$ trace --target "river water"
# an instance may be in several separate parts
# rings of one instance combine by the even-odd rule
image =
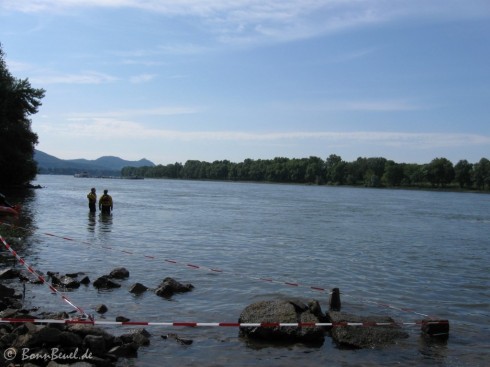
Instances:
[[[241,312],[248,304],[261,300],[290,297],[319,300],[325,312],[328,307],[328,292],[316,291],[309,287],[341,288],[343,311],[361,314],[387,315],[407,324],[428,315],[451,321],[448,341],[439,342],[422,339],[418,326],[404,326],[410,337],[381,349],[355,350],[338,348],[328,336],[322,346],[252,344],[239,337],[237,327],[145,327],[152,334],[150,346],[140,348],[137,359],[121,360],[120,365],[141,366],[488,366],[490,362],[490,195],[482,194],[292,185],[168,180],[133,180],[76,178],[69,176],[39,175],[34,183],[45,187],[34,191],[23,203],[23,226],[29,228],[16,249],[36,271],[66,273],[85,272],[92,281],[116,267],[125,266],[131,273],[119,289],[99,292],[89,284],[67,294],[70,300],[98,319],[110,321],[121,315],[134,321],[157,322],[237,322]],[[137,281],[153,289],[167,276],[196,287],[192,292],[175,295],[169,301],[149,291],[139,296],[129,293],[128,288]],[[71,307],[41,285],[27,284],[27,302],[48,311],[72,311]],[[86,196],[91,187],[96,187],[99,195],[107,188],[114,199],[114,212],[111,218],[89,215]],[[175,333],[194,342],[186,346],[160,336]],[[108,331],[115,334],[127,333],[128,327],[108,326]],[[104,303],[110,310],[104,315],[95,314],[95,306]],[[269,283],[258,278],[273,279]]]

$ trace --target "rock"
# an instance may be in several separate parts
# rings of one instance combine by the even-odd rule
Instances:
[[[5,298],[0,298],[0,311],[3,311],[7,309],[21,309],[22,307],[22,303],[18,300],[14,298],[8,297],[3,297]]]
[[[118,322],[127,322],[131,320],[123,316],[117,316],[115,320]]]
[[[261,301],[247,306],[242,312],[239,318],[239,323],[317,323],[321,322],[321,317],[316,316],[309,307],[300,301],[294,300],[270,300],[268,301]],[[271,327],[240,327],[240,336],[245,336],[251,338],[272,341],[298,342],[313,343],[323,343],[325,331],[323,328],[315,326],[313,327],[282,327],[275,326]],[[322,314],[318,302],[312,302],[314,313]]]
[[[126,268],[122,267],[120,267],[112,270],[109,275],[110,278],[120,279],[124,279],[129,277],[129,272]]]
[[[0,284],[0,298],[9,297],[10,297],[14,296],[15,292],[15,289],[5,286],[2,284]]]
[[[176,334],[171,333],[169,334],[160,336],[162,337],[160,338],[167,340],[167,339],[171,339],[175,340],[179,343],[183,345],[191,345],[193,342],[193,340],[189,339],[185,339],[181,338]]]
[[[18,278],[20,275],[20,271],[16,269],[12,268],[8,268],[0,271],[0,279],[9,279]]]
[[[59,273],[51,272],[46,273],[51,277],[51,281],[53,286],[68,288],[73,289],[79,288],[80,284],[80,282],[73,277],[68,275],[60,275]]]
[[[76,278],[80,275],[84,273],[77,272],[75,273],[66,273],[65,275],[72,278]]]
[[[407,338],[408,334],[402,330],[397,326],[393,324],[388,326],[334,326],[331,330],[331,334],[333,339],[338,345],[361,349],[362,348],[374,348],[381,347],[395,343],[398,339]],[[341,312],[332,311],[328,312],[328,320],[333,323],[349,322],[354,323],[394,323],[393,319],[389,317],[379,316],[361,316],[353,315]]]
[[[162,297],[169,298],[176,293],[190,292],[194,287],[192,284],[183,284],[173,279],[174,278],[166,277],[162,282],[155,291],[157,295]]]
[[[144,292],[149,288],[140,283],[135,283],[130,287],[129,292],[136,294],[140,294]]]
[[[83,340],[83,344],[89,351],[95,355],[99,356],[103,356],[106,352],[106,344],[105,340],[103,336],[93,335],[86,335]]]
[[[127,343],[129,344],[125,344],[118,346],[113,347],[112,349],[108,351],[108,355],[113,355],[117,357],[129,358],[133,358],[137,357],[138,346],[136,344],[132,343]]]
[[[150,334],[144,329],[138,329],[130,333],[121,335],[121,339],[126,343],[130,343],[132,342],[136,344],[138,346],[148,346],[150,343],[150,338],[149,340]]]
[[[80,282],[77,280],[69,276],[65,275],[59,278],[59,285],[65,288],[73,289],[81,287],[80,286]]]
[[[94,281],[93,286],[98,289],[110,289],[117,288],[121,287],[121,285],[113,281],[106,275],[100,277]]]
[[[27,346],[34,347],[46,345],[54,346],[60,342],[60,337],[61,331],[57,328],[46,326],[47,327],[42,327],[38,330],[30,334],[31,338]]]
[[[107,306],[103,304],[98,305],[95,309],[97,313],[103,314],[107,312],[108,310]]]
[[[72,324],[67,327],[67,331],[76,333],[83,338],[88,335],[94,335],[103,337],[105,341],[107,346],[112,346],[114,337],[103,329],[92,325],[84,324]]]
[[[90,284],[90,280],[88,276],[84,276],[86,277],[83,277],[80,281],[81,284],[85,285]]]
[[[60,345],[63,347],[80,347],[82,346],[83,340],[80,336],[75,333],[66,331],[62,331],[60,334]]]

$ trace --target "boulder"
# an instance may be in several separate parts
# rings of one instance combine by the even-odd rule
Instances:
[[[242,312],[239,318],[239,323],[318,323],[322,322],[323,317],[318,301],[311,301],[308,305],[298,300],[267,300],[254,303],[246,307]],[[240,327],[240,336],[245,336],[250,338],[271,341],[314,343],[323,343],[325,331],[323,327],[313,326],[302,327],[300,326],[270,326],[259,327]]]
[[[123,343],[134,343],[138,346],[148,346],[150,343],[150,336],[151,336],[146,329],[136,329],[138,330],[133,330],[129,333],[121,335],[121,339],[123,340]]]
[[[60,275],[59,273],[51,272],[46,273],[51,277],[51,281],[53,286],[58,287],[68,288],[71,289],[75,289],[80,287],[80,283],[76,278],[75,280],[76,275],[75,273],[75,277],[74,277],[70,275]]]
[[[171,339],[176,341],[180,344],[185,345],[190,345],[194,342],[193,341],[192,339],[184,339],[178,336],[178,335],[174,333],[170,333],[166,335],[161,335],[161,338],[165,340],[167,340]]]
[[[53,346],[58,344],[60,341],[60,337],[61,331],[56,328],[47,326],[38,328],[38,330],[30,334],[31,337],[28,344],[29,347],[37,347],[45,345]]]
[[[114,337],[103,329],[92,325],[86,324],[73,324],[67,326],[67,331],[75,333],[84,339],[86,335],[91,335],[102,336],[107,346],[112,346],[114,339]]]
[[[90,280],[88,276],[84,276],[80,281],[81,284],[86,285],[90,284]]]
[[[330,311],[327,315],[330,322],[334,323],[342,323],[346,322],[353,323],[365,323],[368,325],[374,323],[389,323],[392,325],[382,326],[343,326],[345,325],[334,326],[331,330],[331,334],[334,341],[341,346],[360,349],[365,348],[376,348],[385,346],[390,344],[394,344],[399,339],[407,338],[408,334],[402,330],[399,326],[395,325],[394,321],[391,317],[379,316],[361,316],[344,313],[342,312]]]
[[[81,337],[75,333],[66,331],[62,331],[60,334],[60,345],[63,347],[68,347],[66,348],[73,347],[81,347],[83,341]]]
[[[108,278],[110,277],[106,275],[105,275],[100,277],[93,282],[93,286],[98,289],[109,289],[118,288],[122,286]]]
[[[183,284],[173,279],[174,278],[166,277],[162,282],[155,291],[157,295],[162,297],[169,298],[176,293],[189,292],[195,287],[191,284]]]
[[[103,314],[107,312],[108,310],[107,306],[103,304],[99,304],[95,309],[97,313]]]
[[[133,358],[137,357],[138,346],[134,343],[127,343],[129,344],[125,344],[113,347],[112,349],[108,351],[108,355],[112,355],[116,357],[117,358],[121,357],[124,358]]]
[[[140,283],[135,283],[130,287],[129,292],[135,294],[140,294],[144,292],[149,288]]]
[[[20,275],[20,271],[16,269],[12,268],[5,268],[7,269],[0,270],[0,279],[9,279],[18,278]]]
[[[15,292],[15,289],[5,286],[2,284],[0,284],[0,298],[9,297],[10,297],[14,296]]]
[[[59,277],[59,284],[57,285],[64,287],[64,288],[75,289],[80,287],[80,282],[74,278],[66,275]]]
[[[129,272],[126,268],[122,267],[120,267],[112,270],[109,275],[110,278],[120,279],[124,279],[129,277]]]
[[[83,345],[92,353],[97,356],[103,356],[106,352],[106,345],[105,340],[103,336],[95,335],[91,335],[89,334],[84,337],[83,341]]]

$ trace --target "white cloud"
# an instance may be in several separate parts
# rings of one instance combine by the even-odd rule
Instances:
[[[85,120],[90,123],[91,120],[116,119],[123,118],[121,117],[136,119],[147,116],[169,116],[193,114],[199,112],[199,108],[190,106],[162,106],[162,107],[139,109],[124,109],[112,111],[87,113],[77,113],[68,116],[68,120],[73,121]]]
[[[85,72],[76,74],[48,73],[44,75],[40,76],[41,73],[39,71],[36,76],[30,77],[32,82],[40,84],[101,84],[114,82],[119,79],[110,75],[94,71]]]
[[[143,74],[135,76],[134,76],[130,78],[130,82],[136,84],[145,83],[151,81],[157,77],[157,75],[155,74]]]
[[[168,17],[193,17],[199,22],[199,26],[216,35],[218,40],[228,43],[247,43],[260,41],[285,41],[312,37],[341,30],[399,20],[411,20],[418,18],[459,19],[463,18],[490,17],[488,0],[433,0],[429,2],[425,0],[290,0],[179,0],[44,0],[3,0],[0,7],[9,10],[27,12],[62,12],[66,10],[102,7],[109,8],[129,8],[161,14]]]
[[[38,128],[45,132],[74,137],[86,137],[92,139],[126,139],[146,141],[159,140],[196,141],[194,142],[213,141],[246,142],[271,142],[290,141],[321,140],[333,144],[348,144],[352,145],[364,143],[389,147],[424,149],[490,145],[490,136],[464,133],[413,133],[409,132],[357,131],[348,132],[328,131],[255,132],[237,131],[184,131],[149,128],[142,124],[132,121],[118,118],[117,113],[110,116],[104,116],[100,115],[96,117],[84,116],[74,117],[62,124],[48,124],[44,123]],[[172,111],[158,110],[151,111],[133,111],[133,114],[155,113],[160,114]],[[131,110],[126,112],[131,115]]]

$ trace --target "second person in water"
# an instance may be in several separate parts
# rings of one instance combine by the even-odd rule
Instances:
[[[99,210],[100,210],[102,214],[110,214],[113,209],[113,202],[112,198],[108,193],[108,189],[104,190],[104,194],[100,197],[99,202]]]

